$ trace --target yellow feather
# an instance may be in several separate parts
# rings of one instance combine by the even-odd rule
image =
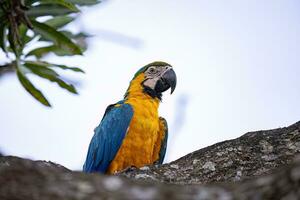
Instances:
[[[143,73],[132,80],[129,88],[125,103],[129,104],[133,107],[134,113],[126,135],[118,152],[114,159],[111,163],[107,171],[108,174],[112,174],[116,172],[131,166],[140,167],[147,165],[152,164],[158,159],[160,147],[161,140],[164,135],[160,132],[161,126],[158,114],[159,100],[151,97],[143,92],[143,88],[141,84],[145,77]]]

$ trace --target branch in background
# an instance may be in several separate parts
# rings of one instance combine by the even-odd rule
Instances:
[[[7,74],[10,74],[14,72],[15,72],[14,68],[12,64],[7,64],[3,65],[0,65],[0,79],[3,75]]]

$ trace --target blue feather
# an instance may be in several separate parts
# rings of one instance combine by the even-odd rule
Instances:
[[[125,136],[131,120],[133,115],[133,110],[132,106],[128,104],[124,104],[124,101],[120,101],[116,107],[115,104],[108,106],[101,122],[94,132],[95,132],[93,137],[90,143],[85,163],[83,167],[83,172],[100,172],[105,173],[111,162],[116,155],[120,147]]]

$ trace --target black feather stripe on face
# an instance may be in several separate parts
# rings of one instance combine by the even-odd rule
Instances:
[[[143,92],[147,94],[153,98],[158,98],[161,102],[162,98],[162,93],[158,93],[154,90],[149,87],[145,86],[144,87]]]

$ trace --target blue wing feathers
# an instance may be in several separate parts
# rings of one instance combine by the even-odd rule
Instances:
[[[109,165],[114,158],[118,151],[126,134],[127,129],[129,125],[133,115],[133,110],[130,104],[125,104],[121,100],[116,108],[115,104],[111,105],[107,108],[99,126],[95,130],[95,132],[89,147],[87,156],[86,161],[83,167],[83,171],[88,172],[100,172],[105,173]]]

